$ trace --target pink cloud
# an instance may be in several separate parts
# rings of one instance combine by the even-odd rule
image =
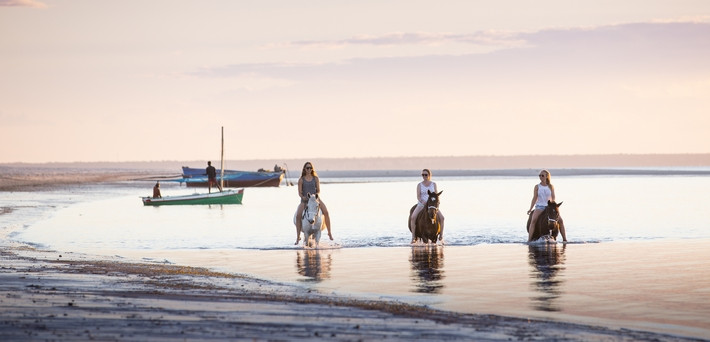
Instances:
[[[9,7],[27,7],[44,9],[49,7],[47,5],[41,2],[34,0],[0,0],[0,6]]]
[[[448,43],[462,43],[484,45],[517,46],[521,44],[520,40],[516,38],[514,34],[496,31],[482,31],[469,34],[433,33],[420,32],[410,33],[403,32],[389,33],[381,35],[361,35],[339,40],[310,40],[296,41],[283,44],[277,44],[276,47],[304,47],[327,48],[335,48],[356,45],[391,46],[404,45],[434,45]]]
[[[489,83],[504,80],[525,78],[545,80],[554,74],[559,78],[590,76],[633,74],[646,74],[651,75],[710,72],[707,61],[710,57],[710,23],[698,22],[671,22],[667,23],[640,23],[582,28],[551,29],[534,32],[520,32],[515,34],[485,33],[463,34],[390,34],[378,36],[364,36],[334,41],[305,41],[293,44],[332,46],[354,44],[429,44],[446,41],[472,42],[483,44],[489,39],[494,42],[516,42],[510,46],[492,52],[463,55],[431,55],[404,57],[346,59],[336,63],[306,64],[267,63],[261,64],[237,64],[199,70],[192,76],[205,77],[233,77],[245,74],[251,74],[288,79],[310,80],[339,79],[356,80],[371,77],[381,81],[422,77],[431,80],[488,79]]]

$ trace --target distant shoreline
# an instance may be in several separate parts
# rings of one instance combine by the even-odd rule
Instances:
[[[605,154],[583,155],[543,155],[483,156],[420,156],[398,157],[348,158],[319,158],[315,157],[301,158],[242,160],[229,159],[225,161],[225,168],[230,169],[254,171],[261,169],[273,169],[275,165],[285,167],[293,173],[298,172],[306,161],[313,162],[318,172],[329,171],[363,171],[420,170],[427,167],[434,170],[485,170],[532,169],[597,169],[620,168],[657,168],[692,167],[710,167],[710,153],[698,154]],[[0,172],[5,168],[68,168],[92,170],[103,169],[144,170],[179,173],[182,166],[200,167],[206,164],[207,160],[216,161],[219,167],[218,159],[207,157],[203,160],[163,161],[100,162],[77,162],[65,163],[61,162],[41,163],[0,163]]]
[[[30,191],[56,189],[79,184],[93,184],[123,182],[147,182],[176,180],[181,178],[180,169],[125,169],[117,167],[109,168],[60,167],[56,166],[50,167],[32,166],[10,167],[0,165],[0,191]],[[548,168],[554,177],[573,176],[710,176],[710,167],[650,167],[640,168]],[[407,170],[324,170],[318,172],[322,183],[343,183],[404,180],[409,179],[419,179],[419,169]],[[527,168],[521,169],[481,169],[459,170],[432,170],[433,175],[439,180],[443,177],[452,178],[487,177],[535,177],[539,169]],[[297,183],[300,173],[290,170],[287,174],[282,185]]]
[[[588,168],[548,169],[555,177],[564,176],[599,176],[603,175],[634,176],[710,176],[710,167],[706,168],[689,169],[667,168],[627,168],[623,169],[619,168],[600,168],[596,169]],[[437,178],[442,177],[520,177],[535,176],[540,169],[485,169],[481,170],[437,170],[432,172]],[[333,178],[386,178],[390,177],[395,178],[418,177],[419,170],[344,170],[340,171],[320,171],[319,175],[322,179]]]
[[[632,155],[619,154],[615,155],[559,155],[515,156],[421,157],[376,158],[325,158],[291,159],[279,161],[265,160],[225,161],[225,169],[253,171],[272,168],[277,165],[285,168],[287,172],[284,181],[294,184],[299,177],[304,161],[312,161],[323,183],[353,182],[369,182],[376,178],[390,180],[411,178],[418,179],[419,170],[429,167],[436,178],[444,177],[533,177],[541,169],[549,169],[554,176],[635,175],[660,176],[682,175],[710,176],[710,154],[664,154]],[[142,162],[87,162],[65,163],[18,163],[0,164],[0,191],[29,191],[80,184],[105,183],[123,181],[148,181],[176,179],[181,177],[181,166],[201,167],[206,165],[206,161],[146,161]]]

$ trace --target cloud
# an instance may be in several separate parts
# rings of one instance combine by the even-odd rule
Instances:
[[[27,7],[43,9],[47,8],[49,7],[45,4],[39,1],[33,0],[0,0],[0,6],[9,7]]]
[[[523,42],[515,38],[515,34],[499,31],[483,31],[469,34],[433,33],[418,32],[416,33],[407,33],[403,32],[389,33],[377,36],[373,35],[361,35],[339,40],[309,40],[295,41],[282,44],[277,44],[270,46],[279,48],[290,47],[313,48],[340,48],[350,46],[359,46],[363,45],[380,46],[423,45],[439,45],[449,43],[460,43],[490,46],[500,46],[507,47],[518,46]]]
[[[506,80],[525,78],[543,80],[553,78],[571,79],[587,76],[617,78],[621,75],[672,75],[710,72],[710,39],[710,22],[694,22],[638,23],[592,27],[548,29],[539,31],[498,34],[477,33],[473,34],[390,34],[377,37],[360,37],[321,43],[325,46],[357,44],[428,44],[449,41],[501,44],[508,44],[508,48],[496,49],[492,52],[451,55],[446,54],[393,57],[351,58],[329,63],[281,63],[237,64],[202,69],[191,75],[198,77],[233,77],[248,75],[302,81],[346,80],[350,82],[369,81],[385,83],[395,80],[421,80],[445,82],[458,82],[469,79],[485,80],[496,83]],[[301,44],[320,44],[312,40]]]

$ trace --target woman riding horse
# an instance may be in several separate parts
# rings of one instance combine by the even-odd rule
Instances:
[[[412,238],[411,243],[416,243],[415,228],[414,230],[416,217],[423,209],[427,207],[427,203],[429,196],[428,192],[437,193],[437,186],[435,182],[431,181],[432,172],[428,169],[423,169],[422,172],[423,181],[417,184],[417,203],[416,207],[410,216],[410,225],[412,233]],[[437,218],[440,223],[442,233],[444,229],[444,216],[439,209],[437,212]],[[443,235],[439,238],[443,241]]]
[[[555,190],[550,181],[551,175],[548,170],[542,169],[539,174],[540,184],[535,185],[534,192],[530,207],[527,213],[528,215],[532,215],[528,229],[529,235],[528,242],[532,241],[534,233],[536,229],[536,223],[537,219],[547,206],[549,201],[555,201]],[[566,234],[564,224],[562,218],[559,216],[559,222],[560,232],[563,238],[563,242],[567,242]]]
[[[301,176],[298,182],[298,190],[301,202],[297,209],[298,218],[302,217],[305,205],[308,201],[308,194],[320,195],[320,185],[318,176],[311,162],[306,162],[303,167]],[[330,240],[333,240],[329,214],[327,208],[321,198],[320,200],[320,208],[324,216]],[[302,228],[302,220],[298,219],[296,220],[297,232],[297,239],[295,245],[299,244]]]

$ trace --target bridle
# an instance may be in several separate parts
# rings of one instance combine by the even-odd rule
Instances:
[[[550,209],[549,205],[547,209],[546,207],[545,213],[547,217],[547,221],[549,225],[550,223],[554,224],[558,223],[559,213],[557,210],[554,210],[554,212],[556,214],[554,218],[551,218],[550,216],[550,212],[554,209]]]
[[[433,224],[435,222],[437,218],[438,206],[439,202],[437,197],[435,202],[437,204],[435,205],[429,205],[427,208],[427,212],[432,209],[434,210],[434,214],[432,218],[430,218],[432,221]],[[428,202],[432,202],[432,199],[435,199],[431,197],[430,196]]]
[[[308,205],[310,201],[310,199],[309,197],[309,202],[306,203],[306,207],[303,212],[302,217],[302,219],[305,219],[309,221],[309,223],[312,223],[310,218],[309,220],[308,216],[309,210]],[[320,205],[318,205],[318,200],[317,198],[313,200],[316,204],[316,208],[315,211],[313,215],[313,222],[315,222],[316,217],[318,217],[320,210]]]

